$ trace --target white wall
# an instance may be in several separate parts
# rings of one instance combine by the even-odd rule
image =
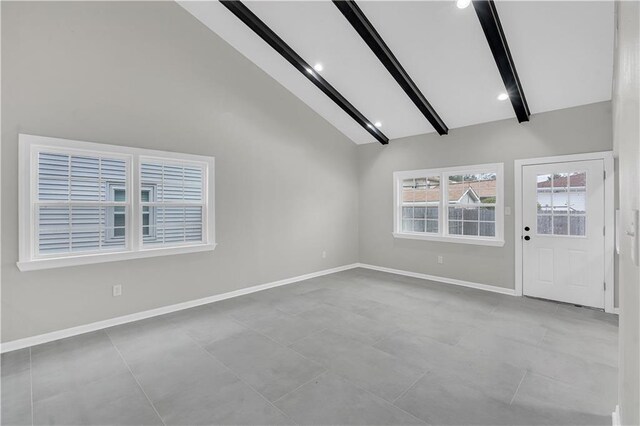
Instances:
[[[638,1],[623,1],[617,3],[617,41],[614,76],[613,105],[613,130],[615,154],[618,159],[619,171],[619,193],[621,220],[625,231],[631,219],[631,211],[640,209],[640,123],[640,31],[639,20],[640,9]],[[619,260],[620,306],[621,306],[619,344],[620,348],[619,371],[619,396],[622,424],[627,425],[640,425],[640,314],[640,269],[633,262],[630,255],[632,239],[625,236],[621,241],[621,253]]]
[[[440,137],[436,133],[394,140],[387,146],[363,145],[358,147],[360,196],[359,226],[360,261],[364,263],[511,289],[515,287],[514,216],[505,216],[505,247],[489,247],[418,240],[396,239],[392,236],[393,226],[393,196],[392,173],[396,171],[504,162],[505,180],[505,206],[514,207],[514,160],[519,159],[587,152],[612,150],[611,121],[611,105],[609,101],[585,106],[534,115],[529,123],[519,124],[516,118],[452,130],[448,136]],[[444,264],[437,264],[437,255],[444,255]]]
[[[9,341],[334,267],[357,262],[358,199],[356,147],[338,131],[174,2],[2,2],[2,341]],[[211,252],[20,273],[15,264],[18,258],[17,133],[23,133],[216,156],[217,250]],[[123,283],[123,297],[111,296],[111,285]]]

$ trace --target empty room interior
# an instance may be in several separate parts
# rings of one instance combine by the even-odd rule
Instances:
[[[522,425],[640,425],[640,1],[379,0],[27,1],[0,1],[1,65],[0,424],[5,425]]]

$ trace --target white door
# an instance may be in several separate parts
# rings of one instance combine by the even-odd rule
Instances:
[[[523,233],[523,294],[531,296],[599,308],[604,308],[605,245],[604,234],[604,160],[582,161],[522,166]]]

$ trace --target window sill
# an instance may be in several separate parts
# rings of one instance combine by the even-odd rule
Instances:
[[[420,234],[402,233],[394,232],[393,234],[394,238],[408,239],[432,241],[440,242],[457,243],[474,245],[478,245],[500,247],[504,246],[505,240],[478,238],[431,235]]]
[[[49,258],[17,262],[17,266],[20,271],[28,271],[57,268],[108,262],[128,260],[161,256],[192,253],[208,251],[213,251],[217,244],[214,243],[210,244],[203,244],[175,247],[164,247],[134,251],[91,254],[68,257]]]

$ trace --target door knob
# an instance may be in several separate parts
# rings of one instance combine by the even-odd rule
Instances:
[[[529,241],[530,239],[530,235],[529,237],[528,235],[524,237],[524,240]]]

